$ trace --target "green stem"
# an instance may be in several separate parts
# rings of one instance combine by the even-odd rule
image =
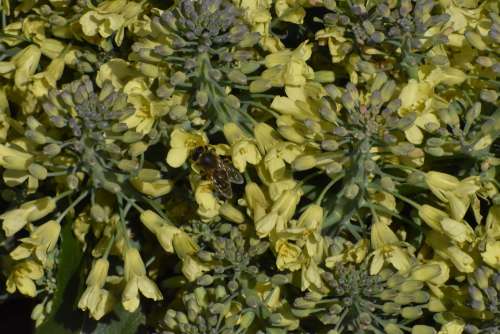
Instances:
[[[57,223],[61,223],[62,219],[67,215],[69,211],[75,207],[86,197],[89,192],[87,189],[86,191],[85,191],[71,203],[71,205],[66,208],[59,216],[56,220]]]
[[[318,197],[315,202],[315,204],[320,205],[324,197],[330,188],[338,182],[344,175],[344,173],[340,173],[336,178],[331,180],[323,189],[319,196]]]
[[[55,200],[58,201],[70,195],[75,191],[73,190],[69,190],[67,191],[62,193],[55,197]]]
[[[420,204],[406,197],[395,192],[384,189],[383,188],[376,185],[371,184],[369,187],[382,192],[387,192],[391,194],[395,197],[412,206],[417,209],[418,209],[422,206]]]
[[[269,113],[274,117],[276,118],[280,117],[280,115],[270,108],[260,103],[249,101],[242,101],[242,103],[245,103],[253,106]]]
[[[114,233],[108,242],[106,249],[103,255],[103,258],[106,259],[107,259],[113,245],[116,238],[116,236]]]

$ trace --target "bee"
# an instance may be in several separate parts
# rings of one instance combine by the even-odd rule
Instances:
[[[243,184],[244,180],[242,176],[227,157],[222,157],[217,154],[214,149],[207,146],[197,146],[191,153],[191,159],[196,165],[200,171],[200,174],[202,178],[211,182],[217,196],[221,199],[231,199],[233,195],[232,187],[232,183],[237,184]]]

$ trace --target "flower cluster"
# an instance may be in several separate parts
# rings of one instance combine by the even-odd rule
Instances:
[[[4,296],[21,295],[37,301],[30,316],[38,332],[89,326],[103,332],[217,334],[329,334],[352,333],[470,334],[500,333],[500,8],[495,0],[397,0],[393,1],[287,0],[260,1],[220,0],[140,1],[135,0],[2,2],[0,6],[0,290]]]

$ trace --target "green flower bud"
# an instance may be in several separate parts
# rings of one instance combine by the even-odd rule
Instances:
[[[316,158],[312,155],[304,155],[295,159],[292,164],[292,168],[297,171],[302,171],[314,168],[316,165]]]
[[[388,302],[383,304],[383,312],[389,314],[395,314],[399,313],[401,309],[401,305],[392,302]]]
[[[213,276],[206,274],[197,279],[197,283],[202,286],[207,286],[212,284],[214,280]]]
[[[28,130],[25,132],[25,136],[30,140],[36,143],[36,144],[43,145],[47,143],[48,139],[47,137],[40,132],[35,130]]]
[[[387,334],[402,334],[404,333],[397,324],[391,323],[389,323],[384,326],[384,329]]]
[[[315,77],[315,81],[322,83],[330,83],[335,81],[335,75],[333,71],[317,71],[314,73]]]
[[[47,177],[47,173],[48,175],[47,169],[43,166],[39,164],[33,163],[29,165],[28,168],[29,173],[35,177],[40,180],[45,180]]]
[[[271,283],[276,286],[280,286],[289,283],[289,279],[286,275],[280,274],[275,274],[271,279]]]
[[[419,307],[411,307],[410,306],[402,308],[401,313],[402,317],[406,319],[410,319],[413,320],[418,318],[422,316],[423,313],[421,308]]]
[[[264,92],[271,88],[272,86],[271,82],[267,80],[263,79],[258,79],[250,83],[249,89],[251,93],[259,93]]]
[[[61,152],[61,148],[58,144],[52,143],[45,146],[44,146],[43,150],[44,154],[48,155],[49,156],[55,156],[57,155]]]
[[[242,64],[240,68],[241,72],[245,74],[249,74],[257,70],[260,66],[261,65],[257,62],[253,61],[249,61]]]
[[[238,98],[236,96],[232,95],[228,95],[228,96],[224,98],[224,102],[230,107],[234,109],[239,109],[240,107],[240,102]]]
[[[482,100],[486,102],[492,103],[495,104],[498,98],[498,94],[496,91],[492,90],[483,89],[482,91],[481,89],[480,96],[481,100]]]
[[[215,288],[215,295],[217,300],[219,300],[225,298],[227,295],[226,289],[223,286],[219,285]]]
[[[411,334],[436,334],[436,330],[433,328],[429,326],[421,325],[416,325],[412,327],[412,329]]]
[[[423,284],[421,281],[415,280],[406,280],[399,286],[399,290],[402,292],[412,292],[420,290],[423,288]]]
[[[175,121],[179,121],[185,118],[187,113],[187,109],[186,106],[181,105],[177,105],[173,107],[172,107],[169,112],[168,114],[170,118],[171,119]]]
[[[206,91],[202,90],[198,90],[196,93],[196,102],[198,106],[202,107],[206,106],[209,100],[208,94]]]
[[[230,80],[235,83],[239,84],[244,85],[247,83],[247,79],[246,75],[242,72],[236,69],[232,69],[227,75],[229,79]]]
[[[250,311],[246,312],[241,316],[240,323],[239,322],[240,329],[246,329],[251,326],[255,318],[255,313],[254,313]]]
[[[345,196],[349,199],[353,200],[358,194],[360,189],[358,185],[356,184],[349,184],[345,189]]]

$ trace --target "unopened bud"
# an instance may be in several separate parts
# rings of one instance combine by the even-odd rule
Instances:
[[[45,167],[41,165],[36,163],[32,163],[28,168],[28,170],[30,173],[32,175],[37,178],[37,179],[42,180],[46,179],[48,173],[46,168]]]
[[[315,157],[312,155],[304,155],[295,159],[292,164],[292,167],[294,170],[301,171],[307,170],[315,167],[317,162]]]
[[[259,93],[264,92],[271,88],[272,86],[271,82],[267,80],[263,79],[258,79],[256,80],[251,82],[249,88],[250,92],[253,93]]]

